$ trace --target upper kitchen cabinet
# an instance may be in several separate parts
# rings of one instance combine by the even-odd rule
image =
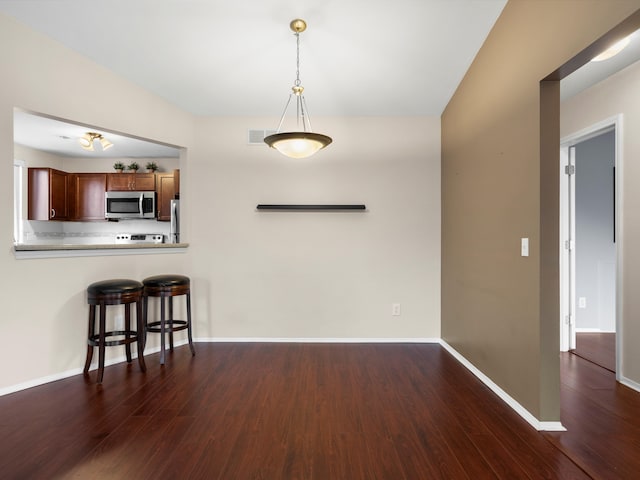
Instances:
[[[170,173],[156,173],[157,210],[157,221],[171,221],[171,216],[170,205],[172,199],[176,198],[177,188],[176,180],[179,182],[179,175],[177,179],[175,173],[180,171],[178,170]]]
[[[107,182],[107,173],[75,173],[68,175],[68,179],[70,195],[70,219],[76,221],[93,221],[105,219],[105,194]]]
[[[69,220],[69,204],[68,173],[50,168],[28,168],[28,220]]]
[[[156,181],[154,173],[143,173],[139,174],[135,173],[109,173],[107,176],[107,191],[152,191],[156,190]]]
[[[176,168],[173,172],[174,176],[174,180],[175,198],[178,199],[180,198],[180,170]]]

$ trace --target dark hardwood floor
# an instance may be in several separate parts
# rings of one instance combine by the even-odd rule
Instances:
[[[562,386],[561,391],[561,418],[567,432],[544,434],[554,445],[569,456],[595,479],[635,479],[640,477],[640,393],[616,382],[614,373],[580,357],[569,353],[562,353],[561,358]]]
[[[576,348],[570,352],[581,357],[613,372],[616,372],[616,356],[615,352],[616,346],[616,333],[592,333],[582,332],[576,334]]]
[[[0,398],[0,477],[8,479],[361,479],[532,479],[635,478],[640,469],[638,451],[640,444],[640,424],[632,417],[637,414],[640,394],[611,384],[610,378],[594,372],[594,365],[570,354],[563,355],[563,420],[571,430],[563,433],[538,433],[437,344],[198,344],[195,358],[184,345],[168,355],[166,366],[160,367],[157,354],[146,357],[148,371],[142,374],[135,363],[106,367],[103,385],[95,385],[95,371],[88,380],[80,375]]]

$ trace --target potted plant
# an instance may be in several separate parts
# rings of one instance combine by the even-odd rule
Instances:
[[[145,167],[149,173],[153,173],[158,170],[158,165],[154,162],[148,162]]]
[[[115,162],[117,163],[114,163],[113,167],[118,173],[122,173],[125,168],[125,167],[124,163],[120,162]]]
[[[136,173],[139,168],[139,167],[138,163],[134,162],[131,162],[126,168],[134,173]]]

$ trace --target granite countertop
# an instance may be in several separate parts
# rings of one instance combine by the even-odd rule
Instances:
[[[143,243],[139,244],[28,244],[22,244],[14,246],[15,251],[52,251],[61,250],[65,251],[84,250],[125,250],[148,249],[171,249],[188,247],[189,243]]]

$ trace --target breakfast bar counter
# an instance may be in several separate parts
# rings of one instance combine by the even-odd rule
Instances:
[[[17,259],[36,258],[44,258],[90,256],[129,255],[152,254],[164,254],[185,253],[189,244],[187,243],[140,243],[136,244],[24,244],[14,245],[14,254]]]

